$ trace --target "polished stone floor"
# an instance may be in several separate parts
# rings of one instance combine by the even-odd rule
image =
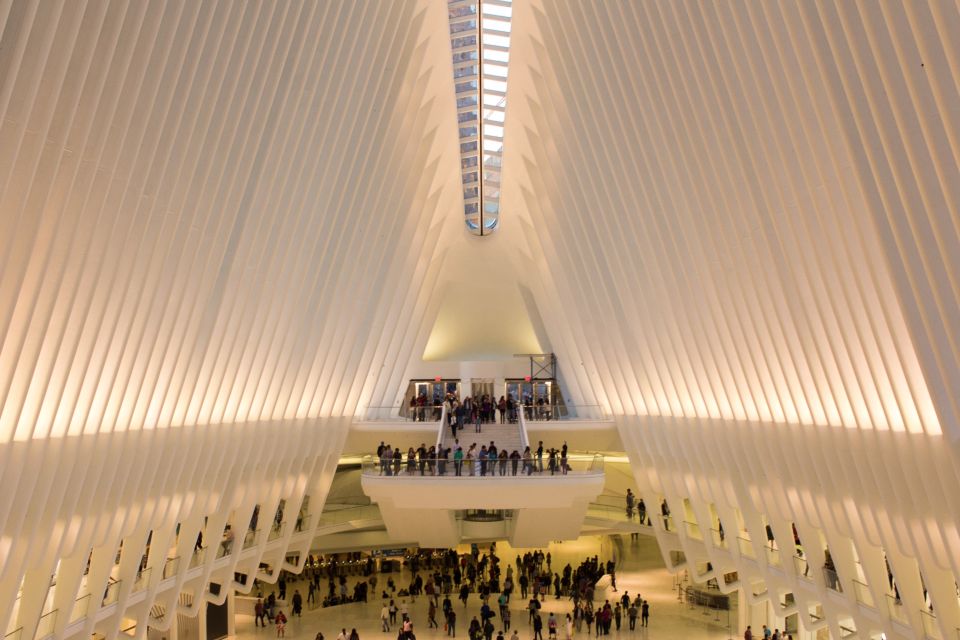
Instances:
[[[638,593],[650,603],[650,625],[630,632],[625,616],[620,631],[611,630],[611,639],[638,640],[682,638],[718,640],[740,637],[736,630],[736,610],[718,615],[679,602],[673,576],[667,572],[654,538],[642,535],[632,542],[628,535],[618,539],[606,537],[584,537],[576,541],[551,544],[547,549],[552,553],[554,571],[570,562],[574,567],[581,559],[597,554],[603,562],[613,556],[618,561],[617,592],[598,593],[595,601],[618,599],[626,589],[631,597]],[[357,630],[361,640],[396,637],[396,628],[389,633],[381,632],[379,615],[383,600],[373,597],[369,602],[329,607],[305,608],[302,618],[294,618],[287,624],[286,638],[312,640],[321,631],[326,640],[334,640],[342,628]],[[427,629],[427,597],[421,596],[407,603],[417,640],[439,640],[447,637],[441,625],[440,629]],[[236,637],[246,640],[276,637],[275,628],[256,628],[251,615],[236,615]],[[472,593],[466,608],[452,595],[457,611],[457,638],[467,638],[466,629],[472,616],[479,614],[480,599]],[[532,639],[533,632],[527,621],[524,601],[514,598],[511,604],[512,622],[522,640]],[[561,618],[572,609],[569,599],[556,600],[551,596],[545,601],[542,613],[545,621],[548,612],[554,612]],[[501,541],[497,546],[497,554],[506,562],[513,563],[517,552]],[[306,582],[288,584],[288,598],[297,587],[306,598]],[[405,570],[398,579],[393,573],[398,585],[407,584],[411,578]],[[378,592],[386,583],[386,576],[379,576]],[[574,637],[587,638],[586,627]],[[264,592],[268,594],[273,586],[264,584]],[[351,578],[349,584],[350,588],[358,578]],[[290,610],[283,610],[289,618]]]

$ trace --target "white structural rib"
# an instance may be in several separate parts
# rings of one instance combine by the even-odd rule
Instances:
[[[574,402],[603,404],[614,416],[648,502],[666,497],[676,520],[670,533],[655,522],[664,552],[683,550],[686,560],[677,565],[705,579],[736,571],[740,577],[724,589],[743,588],[779,616],[797,613],[807,631],[827,627],[834,637],[949,637],[960,627],[955,577],[960,575],[960,521],[957,516],[960,362],[958,169],[960,113],[960,14],[954,2],[639,2],[594,4],[560,0],[517,4],[511,46],[511,108],[504,161],[515,170],[504,183],[504,203],[524,211],[523,231],[535,282],[531,285]],[[811,574],[793,569],[792,524],[796,524]],[[821,567],[830,549],[844,592],[831,590]],[[903,600],[887,607],[888,577],[884,560],[889,562]],[[765,555],[766,523],[776,534],[780,558]],[[728,537],[723,548],[710,537],[721,521]]]
[[[396,363],[414,351],[431,291],[417,288],[436,279],[430,231],[459,195],[455,120],[450,109],[446,9],[434,2],[368,3],[311,2],[129,2],[0,0],[0,468],[8,490],[0,500],[0,619],[18,638],[114,635],[134,621],[140,638],[149,626],[161,629],[259,578],[274,581],[281,567],[302,567],[351,418],[361,404],[380,404],[400,387]],[[227,524],[235,534],[232,551],[217,558]],[[286,515],[282,527],[269,526],[281,504]],[[202,533],[207,551],[193,552],[198,533]],[[247,532],[256,507],[261,526]],[[219,595],[209,592],[210,582],[224,586]]]

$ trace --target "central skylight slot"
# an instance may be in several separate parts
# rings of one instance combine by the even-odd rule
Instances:
[[[512,0],[448,0],[448,8],[459,132],[465,224],[470,232],[482,236],[493,232],[499,224],[503,129],[505,117],[512,5]]]

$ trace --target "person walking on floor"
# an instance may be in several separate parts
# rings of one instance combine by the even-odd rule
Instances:
[[[436,615],[437,609],[435,600],[431,598],[429,603],[428,612],[428,628],[440,628],[436,620]]]
[[[648,627],[649,617],[649,605],[647,600],[643,600],[641,608],[641,623],[643,627]]]
[[[265,611],[265,606],[263,602],[262,598],[258,598],[254,608],[255,614],[255,626],[266,626],[265,621],[266,614]]]
[[[455,637],[456,614],[452,606],[447,612],[446,621],[447,636],[451,637]]]

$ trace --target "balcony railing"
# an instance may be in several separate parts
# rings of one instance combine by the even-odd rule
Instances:
[[[248,549],[256,545],[259,536],[260,530],[256,529],[257,530],[249,530],[246,532],[243,544],[243,549]]]
[[[146,568],[138,571],[131,592],[135,593],[146,589],[149,583],[152,568]]]
[[[737,541],[739,550],[741,555],[752,558],[756,556],[755,555],[752,541],[748,538],[740,537],[738,535]]]
[[[781,566],[781,560],[780,551],[776,547],[771,544],[767,544],[764,548],[766,553],[768,564],[772,566]]]
[[[41,640],[45,638],[52,637],[54,634],[58,610],[54,609],[40,617],[35,636],[35,640]]]
[[[102,606],[107,606],[116,603],[118,599],[121,583],[118,579],[114,581],[110,582],[105,590],[102,602]]]
[[[77,598],[72,609],[69,624],[86,618],[89,614],[90,605],[92,598],[92,594],[88,593]]]
[[[921,609],[920,614],[924,635],[924,637],[933,640],[944,640],[937,621],[937,616],[933,613],[925,609]]]
[[[703,539],[699,525],[697,523],[689,521],[684,521],[684,525],[686,529],[687,536],[692,539],[701,540]]]
[[[520,405],[523,411],[524,418],[528,421],[573,420],[606,420],[606,415],[602,405],[536,404]]]
[[[858,603],[870,607],[876,607],[868,585],[858,580],[854,579],[852,582],[854,590],[855,597]]]
[[[432,458],[410,461],[405,457],[401,460],[381,460],[374,456],[365,456],[362,461],[362,474],[368,476],[386,476],[406,478],[423,477],[444,477],[448,478],[485,476],[492,478],[563,477],[567,475],[595,475],[603,472],[604,460],[602,454],[574,454],[567,457],[566,468],[562,470],[559,458],[552,469],[548,460],[543,460],[543,469],[539,468],[537,459],[524,460],[499,459],[483,463],[477,459],[464,459],[459,461],[449,458]]]
[[[798,555],[794,555],[793,558],[796,574],[800,577],[810,579],[809,572],[809,565],[806,559],[802,556]]]
[[[195,549],[191,557],[189,568],[192,569],[197,567],[203,564],[207,551],[206,547]]]
[[[310,526],[311,516],[310,514],[300,514],[297,518],[294,527],[294,532],[297,533],[308,530]]]
[[[279,538],[283,535],[284,528],[286,524],[285,520],[278,523],[275,522],[270,531],[268,538],[269,541],[275,540]]]
[[[387,422],[394,421],[427,422],[437,422],[440,418],[442,405],[430,405],[414,407],[407,405],[398,405],[388,406],[369,406],[361,410],[358,417],[364,421],[372,422],[381,421]]]
[[[837,572],[826,567],[822,567],[822,571],[823,573],[825,586],[830,589],[842,594],[843,590]]]
[[[711,529],[711,535],[713,542],[714,546],[721,548],[726,548],[727,546],[725,538],[725,534],[718,529]]]
[[[179,555],[171,558],[166,558],[163,569],[162,579],[167,579],[176,575],[179,569],[180,559]]]
[[[891,620],[905,625],[909,623],[901,600],[893,595],[888,594],[886,597],[887,610]]]

